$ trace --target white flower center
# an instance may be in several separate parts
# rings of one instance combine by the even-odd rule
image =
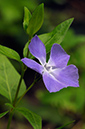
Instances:
[[[42,73],[44,73],[45,71],[49,73],[50,73],[56,68],[53,66],[49,66],[47,62],[44,66],[44,69]]]

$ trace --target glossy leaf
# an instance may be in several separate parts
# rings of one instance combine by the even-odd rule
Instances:
[[[35,34],[41,27],[43,23],[44,17],[44,4],[43,3],[39,5],[32,14],[32,16],[29,23],[27,30],[27,34],[31,37],[34,35],[32,34]]]
[[[4,96],[5,97],[11,101],[9,102],[12,102],[14,98],[16,92],[20,77],[19,73],[17,72],[10,62],[5,56],[1,55],[0,56],[0,94]],[[25,92],[26,88],[24,81],[22,81],[21,87],[19,93],[18,97],[19,97]]]
[[[41,121],[41,117],[31,111],[30,110],[23,107],[15,109],[20,112],[30,123],[33,127],[33,129],[41,129],[42,128],[41,125],[42,127]]]
[[[44,34],[38,36],[44,44],[45,44],[47,53],[49,52],[53,44],[56,43],[60,44],[63,40],[64,36],[65,38],[66,33],[70,26],[73,20],[73,18],[72,18],[70,19],[69,19],[63,22],[56,27],[52,32]]]
[[[2,54],[8,57],[16,60],[20,62],[20,57],[18,53],[12,49],[9,48],[4,46],[0,45],[0,54]]]
[[[1,118],[6,115],[9,111],[5,111],[7,112],[4,112],[0,114],[0,118]]]
[[[24,19],[23,26],[25,30],[25,32],[27,28],[30,20],[32,16],[29,10],[25,7],[24,8]]]

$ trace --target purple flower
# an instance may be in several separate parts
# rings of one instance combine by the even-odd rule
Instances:
[[[75,65],[69,65],[67,66],[68,61],[70,57],[59,44],[54,43],[51,49],[50,58],[47,64],[46,59],[46,50],[44,45],[40,39],[39,39],[37,35],[31,40],[31,41],[29,45],[29,49],[32,55],[36,57],[39,60],[40,64],[35,61],[31,59],[25,58],[22,59],[22,62],[28,67],[34,70],[42,75],[43,80],[46,87],[49,92],[55,92],[61,90],[63,88],[65,88],[69,86],[75,87],[79,87],[78,78],[79,78],[78,74],[78,70]]]

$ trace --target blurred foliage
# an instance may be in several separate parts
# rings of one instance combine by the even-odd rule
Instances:
[[[33,0],[23,0],[25,1],[21,0],[16,1],[18,0],[11,0],[13,1],[8,0],[4,0],[4,2],[0,0],[0,32],[9,34],[15,34],[15,35],[19,33],[20,33],[21,29],[21,26],[17,23],[22,21],[23,11],[24,7],[27,6],[25,7],[29,8],[29,10],[33,11],[37,5],[37,1]]]

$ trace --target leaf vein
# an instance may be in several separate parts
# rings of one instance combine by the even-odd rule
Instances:
[[[6,80],[6,82],[7,86],[10,99],[11,103],[12,101],[11,93],[10,89],[7,76],[6,69],[5,70],[6,66],[5,68],[5,63],[3,63],[4,68],[4,72]]]

